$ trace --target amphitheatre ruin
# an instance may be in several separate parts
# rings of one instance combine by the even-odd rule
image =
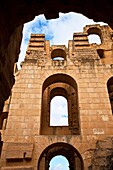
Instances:
[[[13,2],[12,0],[8,1],[1,1],[0,17],[1,21],[0,34],[0,105],[0,170],[49,170],[50,163],[51,159],[57,155],[63,155],[68,161],[70,170],[113,170],[113,32],[112,1],[102,1],[65,1],[39,1],[33,0]],[[83,28],[83,32],[73,33],[73,39],[68,41],[68,48],[64,45],[54,45],[50,46],[50,42],[46,40],[44,34],[31,34],[26,52],[25,59],[22,65],[22,69],[18,71],[16,64],[20,51],[20,46],[22,38],[23,23],[30,21],[37,15],[44,14],[47,19],[57,18],[59,12],[69,12],[71,11],[81,13],[89,18],[93,18],[96,21],[102,21],[110,24],[102,26],[98,24],[94,25],[87,25]],[[56,96],[62,96],[67,100],[68,112],[68,125],[54,126],[50,124],[51,110],[50,112],[51,100]],[[87,37],[92,34],[97,34],[100,38],[102,44],[90,44]]]

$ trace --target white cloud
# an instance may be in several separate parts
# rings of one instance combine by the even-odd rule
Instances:
[[[64,97],[60,96],[56,96],[51,100],[50,115],[50,125],[53,126],[60,126],[58,125],[63,126],[68,126],[68,108],[67,101]]]
[[[88,39],[90,44],[93,43],[101,44],[101,40],[99,36],[94,34],[92,34],[88,36]]]

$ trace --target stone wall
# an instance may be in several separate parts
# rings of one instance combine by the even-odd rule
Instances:
[[[68,50],[65,46],[55,45],[50,47],[49,42],[45,40],[44,35],[32,34],[28,46],[26,53],[25,61],[23,62],[21,71],[17,72],[15,75],[16,82],[12,90],[12,94],[11,98],[10,107],[8,111],[8,116],[6,128],[2,128],[1,133],[3,142],[4,142],[2,151],[1,162],[2,170],[21,169],[32,169],[36,170],[38,165],[38,170],[42,170],[46,167],[48,168],[48,164],[52,156],[60,153],[66,156],[69,149],[76,158],[77,159],[72,160],[68,157],[71,167],[74,162],[74,168],[78,167],[82,170],[87,170],[89,167],[95,169],[95,162],[97,162],[96,147],[97,141],[107,138],[113,134],[113,121],[112,112],[107,85],[108,80],[112,77],[113,73],[112,60],[112,36],[105,36],[108,35],[112,35],[111,27],[98,25],[86,26],[83,33],[75,33],[72,40],[69,41],[69,46]],[[42,98],[49,104],[50,100],[55,93],[47,93],[51,96],[42,97],[44,91],[47,87],[51,91],[57,87],[64,89],[66,93],[69,104],[71,101],[68,117],[69,121],[68,130],[63,126],[58,128],[56,133],[55,127],[51,133],[49,121],[50,121],[50,113],[48,105],[43,104]],[[88,43],[87,37],[89,28],[99,28],[102,32],[102,36],[107,38],[99,45],[93,45]],[[100,58],[98,51],[101,47],[105,52],[104,56]],[[65,59],[63,60],[54,60],[54,57],[58,54]],[[46,135],[40,132],[45,125]],[[70,96],[76,93],[76,97],[70,100]],[[109,50],[109,55],[105,55],[108,48]],[[93,152],[95,155],[94,160],[92,160]],[[58,92],[63,95],[65,92]],[[77,129],[79,133],[74,133]],[[46,118],[43,122],[43,117]],[[76,103],[72,102],[76,100]]]

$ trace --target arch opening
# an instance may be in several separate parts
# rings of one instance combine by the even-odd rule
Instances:
[[[71,145],[67,143],[58,142],[58,143],[51,144],[51,145],[44,149],[44,150],[41,154],[38,161],[38,170],[47,169],[45,170],[50,170],[51,166],[50,165],[51,161],[56,157],[62,156],[66,160],[67,164],[66,163],[67,170],[69,169],[71,170],[78,169],[76,170],[80,169],[78,170],[84,170],[84,167],[83,160],[80,154],[76,148],[75,148]],[[59,164],[59,159],[58,162]],[[63,168],[62,170],[64,170]]]
[[[90,44],[95,43],[99,45],[102,43],[102,36],[101,29],[100,29],[96,27],[92,27],[87,30],[88,36],[88,40]]]
[[[88,40],[90,44],[96,43],[96,44],[100,45],[101,44],[101,40],[99,36],[100,35],[94,34],[92,34],[88,36]]]
[[[48,134],[55,135],[59,134],[61,135],[65,134],[66,135],[72,135],[70,134],[76,135],[80,134],[79,123],[79,118],[78,99],[78,94],[77,85],[75,81],[71,76],[64,74],[54,74],[46,79],[43,84],[42,89],[42,102],[41,121],[40,134],[45,135],[50,135]],[[64,110],[64,106],[63,102],[61,105],[61,98],[60,98],[59,102],[60,101],[59,105],[56,110],[54,106],[53,113],[56,111],[56,116],[54,120],[54,122],[55,122],[59,123],[58,125],[51,123],[51,105],[52,99],[56,96],[58,99],[58,96],[62,96],[65,100],[66,101],[65,106],[66,106]],[[60,117],[57,111],[61,108],[60,112],[61,114],[61,119],[62,123],[60,122],[59,124]],[[53,116],[54,118],[54,113]]]
[[[54,60],[66,60],[66,52],[64,50],[60,49],[56,49],[52,51],[51,54],[51,59]]]
[[[68,103],[66,98],[62,96],[57,96],[53,97],[50,103],[50,126],[68,126]]]
[[[53,157],[50,162],[49,166],[49,170],[56,170],[54,169],[58,170],[56,169],[63,170],[69,170],[69,163],[66,157],[61,155],[56,155],[58,156]]]
[[[95,34],[99,36],[101,38],[102,38],[101,35],[102,37],[101,29],[96,27],[92,27],[87,30],[88,34],[88,35]]]

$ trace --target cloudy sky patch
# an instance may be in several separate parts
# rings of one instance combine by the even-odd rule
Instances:
[[[51,100],[50,109],[50,126],[68,126],[68,107],[66,98],[65,98],[62,96],[56,96]]]
[[[50,167],[49,170],[69,170],[69,165],[68,161],[64,156],[58,155],[59,156],[55,156],[54,159],[53,157],[50,163]]]

